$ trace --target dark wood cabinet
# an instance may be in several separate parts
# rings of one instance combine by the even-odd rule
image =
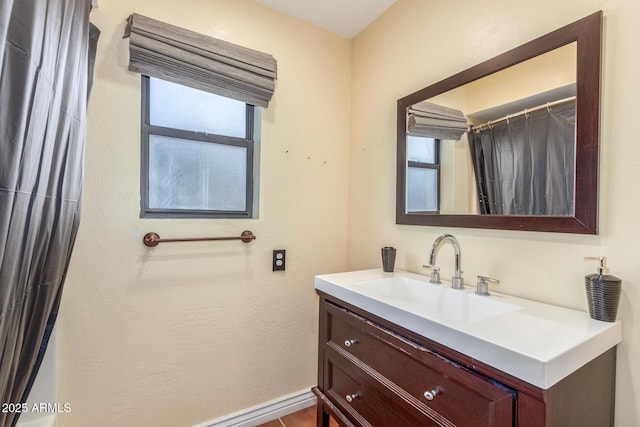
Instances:
[[[350,305],[320,291],[320,321],[318,375],[318,386],[313,390],[318,398],[318,426],[327,427],[330,414],[344,426],[398,427],[409,426],[471,426],[475,427],[538,426],[589,426],[600,427],[613,425],[613,406],[615,367],[615,348],[602,355],[547,390],[540,389],[491,367]]]

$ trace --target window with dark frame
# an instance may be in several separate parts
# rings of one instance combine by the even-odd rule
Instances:
[[[408,213],[439,213],[440,207],[440,155],[439,150],[440,140],[438,139],[409,135],[407,138],[407,194],[408,192],[406,211]]]
[[[152,77],[142,76],[142,120],[141,217],[190,218],[250,218],[254,216],[254,158],[256,147],[254,132],[256,111],[253,105]]]

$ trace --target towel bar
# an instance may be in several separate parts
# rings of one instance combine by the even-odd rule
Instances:
[[[159,243],[172,242],[183,242],[206,241],[216,241],[239,240],[245,243],[249,243],[257,238],[250,230],[244,230],[239,237],[214,237],[192,238],[169,238],[163,239],[155,232],[146,233],[143,239],[144,244],[149,247],[156,247]]]

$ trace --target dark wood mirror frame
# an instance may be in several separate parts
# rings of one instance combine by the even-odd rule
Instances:
[[[398,100],[397,109],[397,174],[396,197],[396,224],[514,230],[537,231],[585,234],[597,234],[598,194],[598,162],[601,42],[602,10],[575,22],[513,49]],[[526,215],[508,216],[493,215],[421,214],[406,213],[405,206],[406,182],[406,111],[409,106],[542,54],[577,41],[576,120],[575,205],[574,216],[530,216]]]

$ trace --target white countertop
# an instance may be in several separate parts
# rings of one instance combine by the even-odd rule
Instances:
[[[392,278],[406,278],[424,282],[424,286],[448,286],[428,284],[428,277],[398,270],[393,273],[385,273],[380,269],[321,275],[315,277],[315,288],[362,309],[532,384],[543,389],[547,389],[601,354],[620,343],[622,338],[620,321],[604,322],[591,319],[588,313],[492,292],[490,297],[470,296],[474,298],[488,298],[518,306],[516,310],[478,320],[468,321],[430,311],[415,302],[400,301],[377,294],[366,292],[366,282]],[[466,290],[457,292],[473,293],[476,288],[467,286]]]

